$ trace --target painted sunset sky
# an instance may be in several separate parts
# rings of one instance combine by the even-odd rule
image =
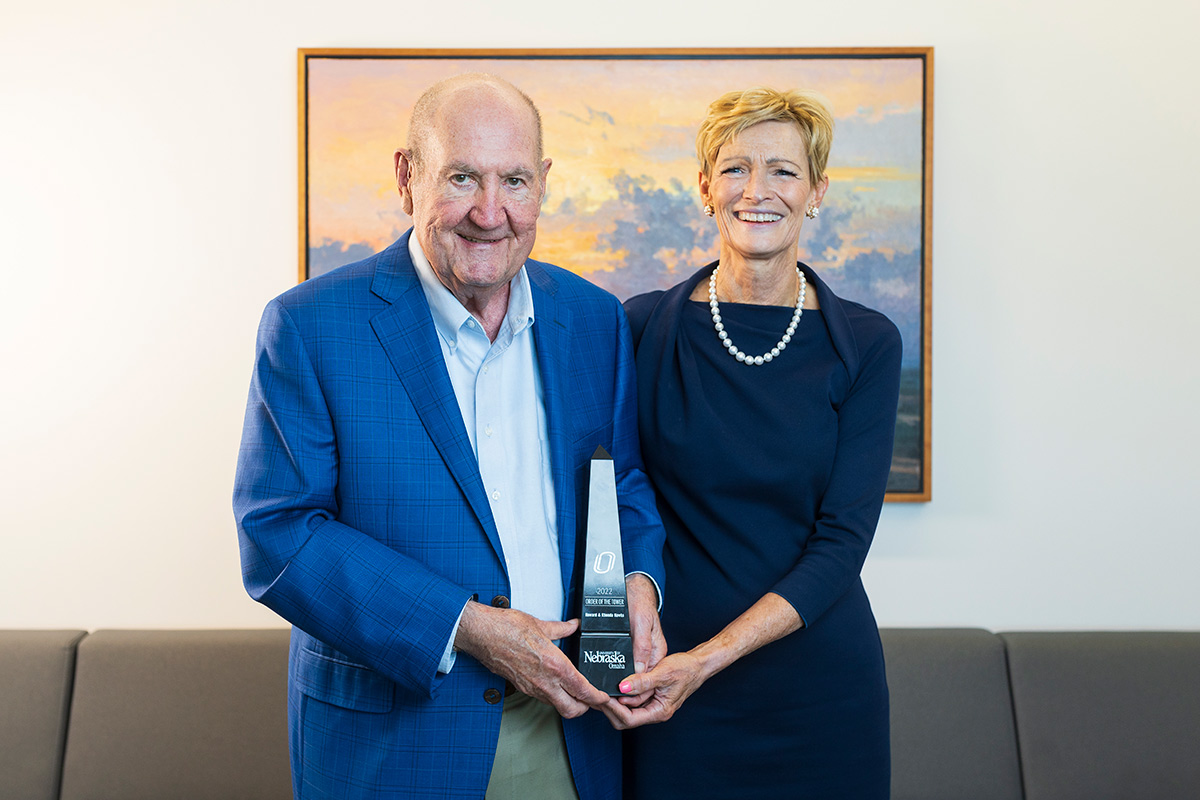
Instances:
[[[577,272],[621,297],[674,284],[717,256],[716,225],[702,214],[697,187],[695,133],[709,103],[724,92],[759,85],[817,90],[828,102],[837,121],[828,170],[831,182],[819,219],[804,223],[800,254],[839,294],[885,312],[902,329],[906,367],[920,364],[923,73],[919,58],[436,59],[308,58],[308,117],[309,275],[313,276],[385,248],[412,225],[400,209],[392,171],[392,153],[405,142],[409,112],[419,93],[444,76],[479,70],[501,75],[528,93],[543,112],[545,154],[553,160],[533,257]]]

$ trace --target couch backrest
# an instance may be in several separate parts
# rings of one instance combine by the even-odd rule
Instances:
[[[1173,800],[1200,795],[1200,632],[1008,633],[996,635],[980,629],[882,629],[891,695],[893,800]],[[58,800],[97,800],[228,800],[286,800],[291,797],[287,750],[286,698],[287,630],[155,631],[102,630],[87,637],[83,631],[0,631],[0,798],[7,800]]]
[[[288,630],[154,631],[101,630],[85,638],[78,646],[75,687],[63,769],[61,800],[226,800],[236,798],[287,800],[292,797],[287,748],[286,697]]]
[[[6,800],[57,800],[76,654],[76,645],[86,634],[81,630],[47,631],[25,630],[0,630],[0,796]]]
[[[882,629],[891,705],[892,800],[1022,800],[1021,781],[1003,642],[993,634],[983,629]]]
[[[1033,632],[1000,634],[1008,650],[1017,729],[1028,800],[1177,800],[1200,797],[1200,632]]]

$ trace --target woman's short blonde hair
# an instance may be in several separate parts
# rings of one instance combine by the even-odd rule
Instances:
[[[809,178],[814,184],[820,182],[824,177],[834,126],[832,115],[822,98],[815,93],[803,90],[779,91],[765,87],[754,88],[726,93],[711,104],[698,132],[696,142],[698,157],[703,174],[710,179],[720,147],[754,124],[771,121],[793,122],[797,125],[804,141],[807,154]]]

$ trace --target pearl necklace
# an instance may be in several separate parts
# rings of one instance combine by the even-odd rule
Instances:
[[[714,326],[723,346],[740,362],[750,365],[764,365],[780,355],[792,338],[801,317],[806,294],[806,279],[802,271],[797,266],[796,271],[799,281],[799,291],[794,314],[784,334],[777,344],[767,352],[758,356],[749,356],[736,347],[725,330],[719,310],[719,305],[716,295],[716,278],[720,268],[719,264],[710,277],[709,284],[709,304]]]

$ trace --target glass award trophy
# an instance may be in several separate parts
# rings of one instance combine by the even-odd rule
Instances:
[[[582,599],[580,615],[580,638],[578,669],[596,687],[612,696],[621,696],[618,685],[623,678],[633,673],[633,659],[619,523],[614,466],[611,456],[599,446],[591,458],[584,558],[582,569]]]

